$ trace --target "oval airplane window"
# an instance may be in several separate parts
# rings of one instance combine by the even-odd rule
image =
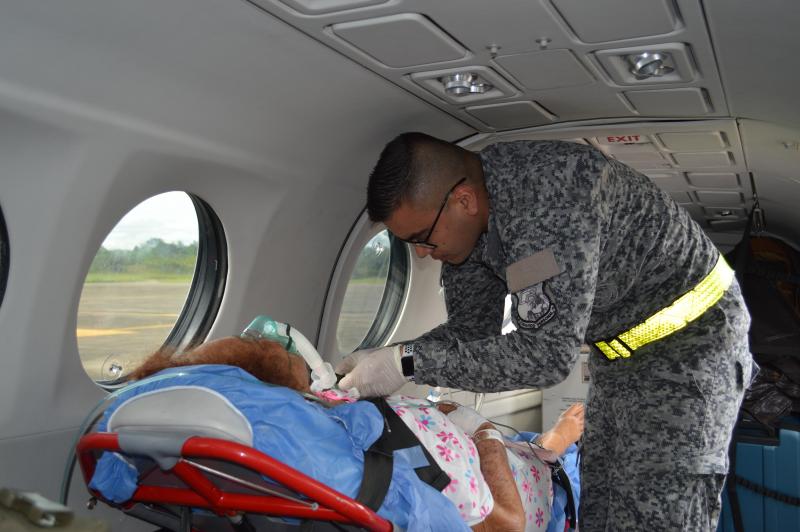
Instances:
[[[387,288],[392,257],[392,244],[388,231],[384,230],[370,239],[368,243],[362,248],[348,283],[342,303],[341,312],[339,316],[336,336],[340,353],[348,353],[365,344],[378,345],[377,338],[368,339],[368,337],[383,333],[383,331],[373,331]]]
[[[163,346],[179,348],[204,339],[219,307],[226,269],[226,249],[219,220],[207,204],[200,199],[182,192],[168,192],[147,199],[126,214],[108,235],[95,256],[85,280],[79,305],[76,335],[81,360],[88,375],[101,384],[113,384],[119,382],[149,354]]]

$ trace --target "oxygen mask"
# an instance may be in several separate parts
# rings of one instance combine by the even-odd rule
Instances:
[[[282,323],[260,314],[242,332],[241,337],[264,338],[278,342],[289,352],[302,356],[311,370],[311,391],[317,393],[334,388],[338,380],[331,364],[323,361],[316,349],[301,332],[287,324]]]

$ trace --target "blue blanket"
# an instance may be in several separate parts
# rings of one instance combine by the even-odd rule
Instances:
[[[300,394],[292,390],[263,383],[239,368],[220,365],[204,365],[168,369],[151,378],[139,382],[123,391],[107,410],[98,426],[98,431],[105,431],[110,416],[123,402],[136,395],[176,386],[198,386],[215,390],[227,398],[252,424],[255,448],[352,498],[357,495],[363,472],[363,454],[383,432],[383,417],[370,402],[360,402],[329,408],[305,400]],[[398,453],[395,457],[391,484],[378,514],[409,531],[469,530],[452,503],[442,494],[418,479],[411,465]],[[136,489],[137,472],[132,465],[111,453],[104,453],[89,485],[110,500],[120,502],[128,500]]]

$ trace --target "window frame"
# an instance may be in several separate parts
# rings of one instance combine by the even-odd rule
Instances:
[[[198,253],[191,285],[181,313],[172,330],[162,346],[178,349],[193,347],[205,340],[217,316],[222,300],[227,280],[228,259],[227,244],[222,223],[208,203],[193,194],[185,192],[193,203],[198,220]]]
[[[8,232],[2,208],[0,205],[0,307],[2,307],[10,269],[10,246]]]
[[[191,284],[180,314],[167,337],[160,347],[181,350],[195,346],[205,340],[219,312],[227,280],[228,266],[228,249],[223,226],[220,220],[209,204],[197,196],[184,190],[175,191],[187,194],[194,206],[198,227],[198,250]],[[113,389],[125,386],[129,379],[129,372],[115,379],[93,381],[98,385],[106,389]],[[155,194],[140,202],[136,206],[151,198],[159,194]]]
[[[328,361],[335,362],[348,353],[340,352],[337,336],[343,300],[361,251],[373,237],[387,228],[383,224],[370,222],[365,209],[353,224],[339,252],[330,278],[317,333],[317,347],[320,352],[326,354]],[[406,301],[411,278],[411,266],[410,251],[408,247],[389,233],[390,251],[390,262],[385,286],[373,321],[356,349],[361,349],[383,345],[396,329]]]
[[[388,232],[390,247],[390,259],[386,282],[375,317],[363,340],[355,349],[361,349],[382,346],[390,335],[398,321],[403,305],[410,278],[410,269],[409,246],[395,237],[392,233]]]

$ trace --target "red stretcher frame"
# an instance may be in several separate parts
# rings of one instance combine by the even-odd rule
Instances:
[[[181,459],[217,459],[240,465],[271,479],[317,503],[317,508],[277,496],[237,493],[223,490],[214,484],[203,471],[185,460],[179,460],[170,471],[188,487],[177,487],[140,485],[125,506],[135,503],[149,503],[173,505],[207,509],[219,515],[234,515],[243,511],[273,516],[330,521],[359,526],[374,532],[389,532],[393,530],[392,524],[364,505],[253,448],[232,441],[201,437],[190,437],[182,446]],[[87,489],[97,498],[115,506],[119,506],[104,499],[100,493],[88,487],[95,470],[100,451],[121,452],[117,433],[94,433],[83,436],[79,441],[76,451]]]

